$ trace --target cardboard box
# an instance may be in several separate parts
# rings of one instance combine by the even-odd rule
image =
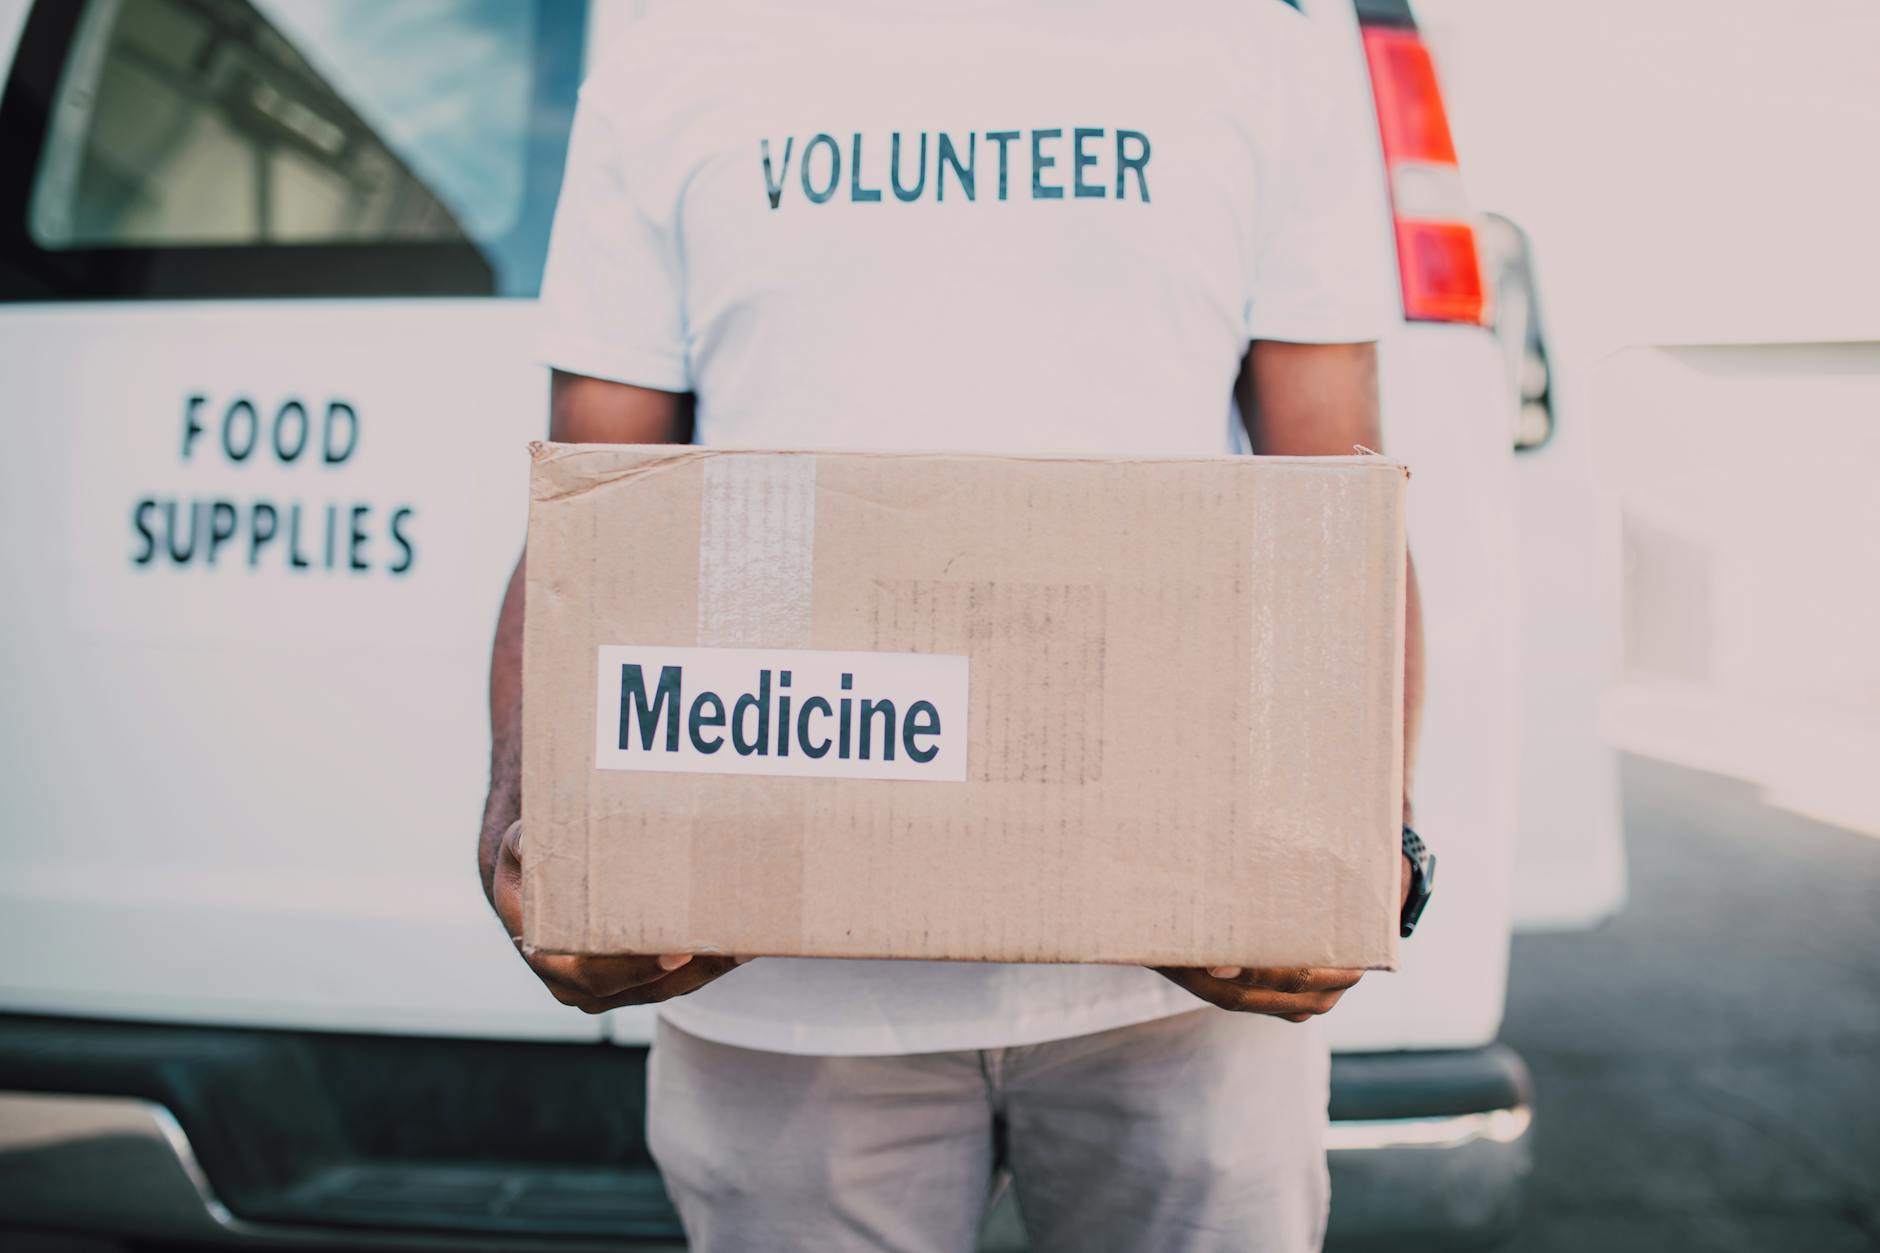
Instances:
[[[1380,457],[1100,459],[535,445],[528,547],[524,690],[525,941],[545,951],[934,958],[1016,961],[1390,967],[1396,958],[1401,771],[1404,469]]]

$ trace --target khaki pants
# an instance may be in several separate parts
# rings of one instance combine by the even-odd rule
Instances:
[[[1033,1046],[887,1057],[828,1058],[755,1051],[708,1042],[661,1022],[649,1080],[649,1140],[695,1252],[894,1250],[898,1253],[971,1253],[995,1166],[995,1122],[1003,1127],[1004,1155],[1036,1253],[1203,1253],[1307,1253],[1321,1246],[1329,1195],[1323,1144],[1328,1098],[1328,1056],[1319,1027],[1204,1008],[1155,1022]]]

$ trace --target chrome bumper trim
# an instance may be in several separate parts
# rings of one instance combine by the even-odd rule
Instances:
[[[1523,1139],[1532,1124],[1532,1111],[1527,1105],[1446,1117],[1337,1121],[1330,1123],[1325,1140],[1328,1153],[1407,1149],[1453,1149],[1483,1141],[1507,1145]]]
[[[232,1231],[248,1226],[234,1217],[217,1196],[198,1160],[184,1130],[167,1108],[156,1103],[139,1101],[146,1109],[152,1134],[162,1139],[176,1158],[178,1166],[189,1181],[208,1216],[219,1226]]]

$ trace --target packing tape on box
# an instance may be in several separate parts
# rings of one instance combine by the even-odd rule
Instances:
[[[699,547],[697,640],[700,646],[800,648],[810,644],[817,458],[802,454],[725,453],[708,459],[703,468]]]
[[[710,457],[703,466],[700,505],[697,642],[700,647],[804,648],[810,645],[817,459],[812,455],[725,453]],[[690,855],[694,875],[689,915],[703,932],[751,923],[779,939],[785,951],[800,946],[804,928],[804,799],[800,794],[787,802],[753,797],[748,788],[719,786],[694,799]],[[755,868],[754,879],[764,885],[761,893],[726,895],[721,885]]]

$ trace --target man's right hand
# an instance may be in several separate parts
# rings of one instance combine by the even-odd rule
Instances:
[[[518,952],[557,1000],[592,1014],[620,1007],[657,1003],[692,992],[741,964],[736,957],[666,955],[594,957],[531,952],[522,943],[521,821],[510,824],[498,847],[491,882],[491,902]]]

